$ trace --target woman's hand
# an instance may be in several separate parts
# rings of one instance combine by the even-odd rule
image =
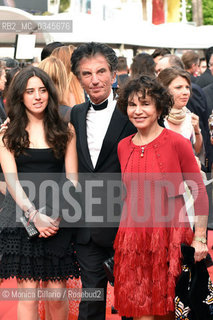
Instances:
[[[39,237],[43,237],[46,238],[52,236],[56,234],[59,228],[60,218],[54,220],[48,216],[39,212],[38,212],[33,220],[34,223],[40,234]]]
[[[9,122],[10,122],[10,120],[8,117],[0,126],[0,133],[5,132],[3,131],[7,130]]]
[[[193,241],[191,245],[193,248],[194,246],[195,252],[194,256],[195,262],[196,262],[200,261],[205,258],[206,258],[208,251],[208,249],[207,244],[202,243],[201,241],[193,240]]]
[[[199,135],[200,133],[199,122],[199,118],[196,114],[192,113],[191,114],[192,125],[194,129],[196,135]]]
[[[196,141],[193,146],[194,146],[195,153],[198,155],[202,151],[203,139],[200,127],[199,126],[199,118],[196,114],[192,113],[191,114],[191,120],[194,131],[196,137]]]

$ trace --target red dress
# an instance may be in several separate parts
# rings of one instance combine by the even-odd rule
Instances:
[[[188,221],[183,196],[184,189],[183,180],[193,180],[195,186],[190,189],[195,198],[195,214],[208,214],[208,200],[204,184],[189,141],[180,135],[165,128],[157,138],[145,146],[135,146],[132,141],[133,135],[122,140],[118,146],[118,154],[121,166],[122,177],[126,191],[122,216],[119,228],[114,244],[115,254],[114,259],[115,263],[114,268],[115,283],[114,287],[115,299],[115,307],[123,317],[140,317],[144,315],[164,315],[174,310],[175,285],[177,278],[181,271],[181,260],[180,243],[192,243],[193,233]]]

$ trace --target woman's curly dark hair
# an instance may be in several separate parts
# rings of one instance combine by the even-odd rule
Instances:
[[[170,110],[173,105],[173,98],[165,88],[157,81],[155,77],[144,75],[142,75],[134,79],[130,79],[125,85],[125,86],[121,88],[118,94],[118,98],[117,105],[120,110],[127,116],[128,98],[135,93],[142,92],[142,98],[149,96],[155,101],[156,109],[160,114],[159,124],[163,122],[164,117],[168,115]]]
[[[24,148],[29,148],[30,142],[28,133],[26,129],[29,120],[26,112],[26,108],[23,102],[23,96],[29,79],[35,76],[41,79],[48,93],[48,104],[45,110],[44,119],[44,128],[46,140],[48,144],[53,150],[55,157],[59,159],[64,156],[67,144],[67,143],[71,137],[67,124],[62,120],[58,112],[58,99],[56,90],[52,81],[48,75],[42,70],[33,66],[29,66],[20,71],[13,80],[9,88],[7,96],[8,116],[10,118],[10,122],[6,131],[3,137],[3,141],[6,147],[17,156],[24,152]]]

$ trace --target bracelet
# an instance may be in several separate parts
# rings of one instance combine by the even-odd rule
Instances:
[[[205,237],[201,237],[195,236],[193,240],[196,241],[200,242],[204,244],[206,244],[207,243],[207,239]]]
[[[29,208],[24,212],[25,217],[28,219],[29,219],[31,214],[36,211],[35,207],[33,206]]]
[[[35,216],[40,212],[37,210],[35,210],[33,215],[31,215],[33,216],[29,218],[29,222],[32,221],[33,222],[35,218]]]

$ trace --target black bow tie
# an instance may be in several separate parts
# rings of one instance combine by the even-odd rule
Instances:
[[[97,111],[102,110],[106,108],[108,104],[108,99],[106,100],[100,104],[95,104],[91,103],[91,104],[95,111],[96,110]]]

